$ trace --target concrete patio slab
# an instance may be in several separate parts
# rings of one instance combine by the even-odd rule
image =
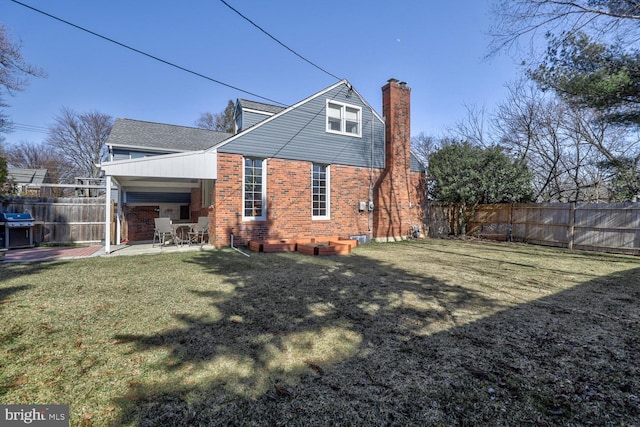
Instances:
[[[3,262],[22,262],[47,261],[84,258],[98,256],[107,256],[105,257],[149,254],[172,253],[190,251],[210,250],[214,248],[212,245],[186,245],[182,246],[168,245],[161,247],[157,244],[154,246],[151,242],[139,242],[127,244],[111,245],[111,254],[106,254],[103,246],[99,245],[81,246],[36,247],[32,248],[6,250]]]

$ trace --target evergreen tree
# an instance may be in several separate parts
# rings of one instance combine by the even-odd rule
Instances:
[[[429,163],[429,174],[432,181],[431,196],[433,200],[453,204],[457,209],[457,217],[455,234],[465,234],[467,224],[477,205],[483,203],[492,203],[519,202],[530,201],[532,194],[531,175],[524,162],[520,160],[513,160],[503,153],[502,148],[496,146],[487,148],[478,147],[466,142],[454,142],[443,147],[430,156]]]

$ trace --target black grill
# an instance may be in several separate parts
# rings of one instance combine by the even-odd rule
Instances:
[[[35,220],[30,213],[0,213],[0,222],[4,222],[6,227],[21,227],[32,226],[35,224]]]
[[[30,213],[0,213],[0,237],[3,241],[0,245],[0,247],[5,247],[10,249],[15,248],[33,247],[33,229],[35,225],[35,220]]]

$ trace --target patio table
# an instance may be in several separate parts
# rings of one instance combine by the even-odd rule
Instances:
[[[183,222],[173,223],[173,221],[171,225],[174,231],[174,244],[181,246],[185,243],[188,243],[190,238],[189,234],[192,230],[196,223],[185,223]]]

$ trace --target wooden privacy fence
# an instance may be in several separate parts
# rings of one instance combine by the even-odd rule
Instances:
[[[15,213],[29,212],[35,218],[34,243],[62,244],[67,243],[99,243],[104,241],[105,231],[105,197],[85,198],[33,198],[7,197],[2,200],[1,211]]]
[[[541,203],[537,204],[504,204],[480,205],[470,219],[467,228],[467,234],[489,239],[521,241],[536,244],[563,247],[575,249],[613,252],[640,255],[640,203]],[[442,237],[449,234],[452,210],[449,206],[432,204],[430,208],[429,234],[433,237]]]

